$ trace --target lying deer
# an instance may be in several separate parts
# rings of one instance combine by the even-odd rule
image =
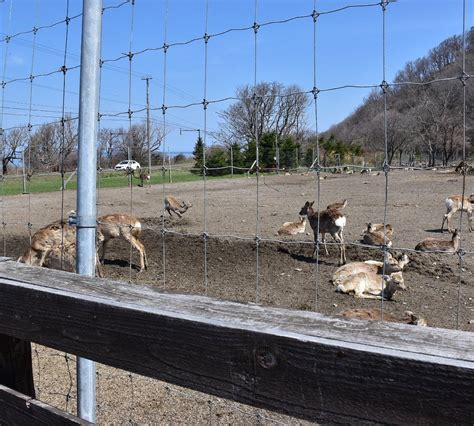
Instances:
[[[382,223],[370,223],[371,227],[370,228],[372,232],[384,232],[384,224]],[[390,224],[386,224],[385,227],[385,233],[387,237],[391,239],[393,236],[393,226]]]
[[[315,244],[312,256],[314,257],[317,248],[316,243],[318,240],[318,225],[319,227],[319,233],[321,234],[326,254],[328,255],[325,239],[325,236],[328,232],[338,244],[339,242],[340,252],[340,258],[339,265],[346,263],[345,246],[343,236],[343,230],[346,224],[346,216],[341,213],[337,210],[324,210],[320,212],[315,212],[313,208],[314,201],[312,202],[307,201],[301,209],[300,216],[307,216],[311,227],[313,231]]]
[[[336,291],[347,294],[354,294],[354,297],[358,298],[377,299],[390,300],[400,286],[400,282],[392,276],[384,276],[374,273],[360,272],[349,276],[345,279],[337,286]]]
[[[377,308],[370,309],[360,308],[356,308],[354,309],[349,309],[339,312],[338,315],[343,316],[347,318],[355,318],[369,320],[375,320],[379,321],[382,320],[381,310]],[[386,312],[383,313],[383,320],[388,322],[392,322],[401,323],[420,326],[427,326],[427,323],[425,319],[417,316],[410,311],[405,311],[404,316],[403,317]]]
[[[361,241],[363,244],[379,246],[386,244],[388,248],[392,246],[392,242],[389,238],[387,233],[385,234],[381,231],[376,228],[372,223],[367,223],[367,229],[364,233]],[[383,223],[382,226],[383,229]]]
[[[376,274],[381,275],[384,271],[383,262],[370,260],[363,262],[353,262],[340,267],[333,273],[332,282],[334,285],[338,285],[352,275],[363,272],[363,273]],[[405,289],[405,287],[402,272],[405,266],[409,263],[409,259],[406,254],[402,255],[399,259],[395,259],[389,252],[385,264],[385,274],[393,276],[400,284],[400,288]]]
[[[468,220],[468,228],[471,233],[473,230],[473,221],[474,199],[474,194],[469,197],[465,196],[464,198],[459,195],[453,195],[445,199],[445,201],[447,212],[444,216],[441,227],[441,232],[445,231],[444,230],[444,225],[446,221],[447,225],[448,232],[454,232],[450,225],[450,220],[453,215],[458,211],[463,211],[467,212]]]
[[[304,233],[306,228],[307,218],[305,217],[301,217],[299,222],[285,222],[282,226],[277,232],[278,235],[295,235],[300,233]]]
[[[415,250],[424,251],[435,251],[449,253],[455,253],[459,250],[461,237],[458,229],[455,229],[451,240],[441,240],[433,238],[426,238],[416,245]]]
[[[169,213],[170,217],[172,216],[171,212],[174,212],[180,219],[182,216],[182,214],[186,212],[192,205],[183,201],[183,202],[178,201],[178,199],[172,196],[167,196],[165,199],[165,210]]]

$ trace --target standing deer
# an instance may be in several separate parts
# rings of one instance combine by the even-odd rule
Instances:
[[[18,260],[24,263],[36,266],[45,266],[72,271],[75,269],[76,250],[76,227],[57,221],[40,229],[33,235],[30,246]],[[96,256],[98,276],[102,276],[99,259],[103,263],[107,244],[112,239],[121,237],[130,242],[140,252],[140,260],[141,270],[146,269],[147,265],[147,260],[145,248],[138,238],[141,232],[141,223],[134,217],[127,214],[111,214],[102,216],[97,219],[96,237],[98,243],[102,243],[101,256]],[[71,212],[69,216],[75,216],[75,212]]]
[[[173,196],[167,196],[165,199],[165,210],[169,213],[170,217],[172,216],[171,212],[173,212],[180,218],[181,218],[183,213],[187,211],[189,207],[192,207],[192,204],[187,203],[183,201],[184,202],[181,202],[176,198]]]
[[[137,249],[140,255],[140,271],[146,270],[148,265],[145,247],[138,238],[140,236],[142,229],[140,221],[132,215],[126,214],[109,214],[97,218],[97,234],[98,244],[102,243],[102,246],[99,257],[101,263],[103,263],[107,246],[110,240],[120,237],[131,243],[134,248]]]
[[[315,244],[312,256],[313,258],[317,248],[316,243],[318,239],[317,231],[319,226],[319,232],[321,235],[326,254],[327,256],[328,252],[326,245],[325,236],[328,232],[338,244],[339,242],[340,252],[340,257],[339,264],[341,265],[346,263],[345,247],[343,236],[343,230],[346,224],[346,216],[341,213],[337,210],[329,209],[331,210],[324,210],[320,212],[315,212],[313,208],[314,201],[312,202],[306,201],[300,212],[300,216],[307,216],[311,227],[313,231]]]
[[[345,199],[341,202],[335,202],[330,204],[325,208],[328,210],[340,210],[344,209],[347,205],[348,203],[347,199]]]
[[[473,218],[474,198],[474,194],[469,197],[465,196],[464,198],[459,195],[453,195],[445,199],[445,201],[447,212],[444,216],[441,227],[441,232],[445,231],[444,230],[444,225],[446,221],[447,225],[448,232],[454,232],[450,225],[450,220],[453,215],[458,211],[463,211],[467,212],[468,219],[468,223],[469,231],[472,232],[473,230]]]
[[[461,237],[458,229],[455,229],[452,237],[451,241],[435,239],[436,238],[428,238],[423,240],[415,246],[415,250],[424,251],[436,251],[448,253],[455,253],[459,250],[460,242]]]

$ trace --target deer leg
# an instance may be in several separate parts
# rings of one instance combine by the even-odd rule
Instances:
[[[469,232],[473,232],[473,213],[472,211],[468,211],[468,228]]]
[[[451,228],[450,221],[450,220],[452,216],[456,211],[451,211],[451,212],[445,215],[446,220],[447,224],[447,228],[449,232],[453,233],[455,231]]]
[[[329,255],[326,244],[326,240],[325,236],[326,234],[325,232],[321,232],[322,241],[325,251],[325,253],[328,257]]]
[[[99,262],[102,264],[104,264],[105,258],[105,256],[107,245],[109,241],[104,239],[102,243],[102,245],[99,258]]]
[[[129,237],[131,238],[127,238],[125,239],[129,240],[132,245],[136,248],[140,255],[140,271],[142,271],[147,268],[147,262],[145,249],[143,245],[136,237],[132,236]]]

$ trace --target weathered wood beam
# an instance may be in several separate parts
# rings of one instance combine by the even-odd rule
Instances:
[[[34,425],[60,426],[61,425],[92,425],[90,423],[46,404],[40,401],[31,398],[16,391],[0,385],[0,424],[5,425],[23,425],[27,426]]]
[[[409,423],[474,423],[474,338],[472,333],[388,323],[367,322],[303,312],[234,303],[197,296],[164,293],[142,286],[96,279],[4,261],[0,263],[0,332],[78,355],[106,364],[229,399],[315,421]]]

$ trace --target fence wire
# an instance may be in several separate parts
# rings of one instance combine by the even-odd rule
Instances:
[[[227,240],[247,242],[255,248],[255,291],[253,301],[262,304],[261,285],[262,244],[270,244],[308,248],[316,247],[312,276],[314,281],[314,311],[320,311],[319,291],[321,283],[320,260],[320,225],[318,220],[315,241],[300,241],[269,237],[262,232],[260,223],[261,179],[266,186],[264,173],[280,174],[281,168],[260,168],[259,157],[260,142],[256,124],[255,138],[256,146],[255,164],[250,169],[236,166],[210,167],[206,164],[206,150],[208,146],[208,112],[210,107],[231,101],[251,101],[256,106],[266,96],[257,96],[259,53],[259,33],[268,27],[284,25],[294,21],[307,22],[313,27],[311,38],[313,61],[312,73],[313,87],[303,91],[277,96],[278,99],[304,94],[313,98],[316,157],[310,167],[283,170],[288,173],[305,173],[314,180],[317,211],[321,211],[321,183],[324,173],[359,169],[370,174],[379,171],[384,177],[383,225],[385,230],[389,209],[389,187],[391,172],[405,167],[389,166],[388,158],[387,92],[390,87],[437,85],[458,80],[463,87],[463,161],[466,162],[466,118],[467,114],[466,85],[474,70],[466,70],[466,0],[463,3],[462,54],[462,75],[440,78],[426,82],[400,81],[388,82],[386,76],[386,15],[389,11],[390,1],[356,4],[328,10],[319,10],[316,0],[310,13],[258,23],[259,0],[254,0],[254,21],[252,25],[239,28],[229,28],[208,34],[209,0],[204,0],[205,15],[204,34],[186,40],[169,42],[168,37],[168,0],[164,1],[164,39],[162,45],[133,51],[136,1],[130,0],[103,8],[103,12],[112,12],[126,5],[130,6],[129,51],[117,57],[101,59],[101,68],[123,60],[128,60],[128,98],[126,111],[100,111],[98,121],[123,117],[128,119],[128,159],[132,161],[132,120],[148,109],[131,104],[134,88],[132,84],[134,60],[141,55],[163,52],[162,104],[148,110],[162,115],[163,139],[161,147],[162,159],[161,173],[162,199],[157,210],[162,216],[157,225],[141,224],[141,230],[154,232],[161,237],[162,251],[162,275],[148,282],[166,288],[174,285],[167,276],[167,237],[199,238],[203,244],[203,294],[211,293],[209,274],[210,248],[210,242]],[[25,226],[24,222],[6,221],[5,185],[9,180],[23,179],[28,197],[28,214],[27,229],[30,245],[35,230],[47,225],[39,218],[32,219],[31,180],[52,175],[34,172],[31,165],[31,149],[34,145],[33,129],[42,125],[32,123],[36,112],[58,113],[58,120],[49,122],[62,125],[61,168],[59,174],[61,181],[61,221],[64,220],[66,177],[64,163],[65,123],[77,120],[77,115],[66,114],[67,75],[80,67],[67,65],[69,24],[83,15],[69,16],[69,1],[67,1],[66,18],[56,22],[41,25],[0,38],[5,50],[1,87],[2,95],[0,121],[3,157],[6,132],[18,129],[27,129],[28,136],[27,170],[19,176],[1,175],[1,193],[3,237],[3,253],[7,255],[7,226]],[[97,407],[99,421],[136,423],[147,422],[176,422],[185,421],[196,417],[183,418],[176,400],[183,400],[186,407],[194,407],[188,415],[197,417],[208,424],[229,422],[291,424],[294,419],[169,385],[129,373],[101,366],[97,372],[99,401]],[[318,100],[321,93],[347,90],[350,89],[381,89],[384,102],[384,160],[382,166],[369,169],[366,165],[348,164],[325,166],[320,163]],[[329,87],[318,87],[317,65],[319,58],[318,22],[325,16],[357,8],[382,8],[382,81],[365,84],[347,84]],[[198,172],[202,170],[203,192],[203,231],[194,233],[169,228],[165,219],[168,191],[166,174],[176,168],[166,164],[167,130],[172,124],[168,118],[169,110],[185,110],[194,107],[203,107],[202,129],[186,129],[203,135],[202,169],[191,169]],[[209,172],[218,170],[245,171],[249,178],[254,172],[256,204],[255,233],[249,231],[248,235],[209,232]],[[224,96],[208,100],[209,68],[209,47],[215,39],[237,32],[253,32],[253,92],[251,97]],[[38,398],[47,401],[56,401],[55,405],[69,412],[75,412],[75,379],[72,369],[76,358],[34,345],[35,382]],[[167,104],[168,82],[168,55],[173,49],[203,42],[203,100],[178,104]],[[60,67],[35,74],[36,47],[38,34],[61,25],[65,27],[63,61]],[[3,128],[6,92],[17,83],[29,83],[29,101],[24,109],[27,113],[27,125]],[[30,75],[10,79],[6,77],[8,52],[12,41],[27,34],[32,37],[31,66]],[[57,74],[63,74],[61,111],[34,109],[34,90],[38,80],[50,78]],[[388,246],[387,237],[384,233],[384,244],[377,246],[369,245],[356,241],[344,241],[345,246],[365,249],[374,253],[381,253],[386,262],[389,253],[426,254],[410,247]],[[460,315],[465,255],[474,255],[474,250],[466,250],[461,237],[461,244],[456,253],[458,264],[456,328],[460,328]],[[60,363],[62,367],[61,382],[65,387],[58,388],[58,382],[46,383],[47,377]],[[130,241],[128,269],[129,281],[147,282],[133,273],[133,247]],[[132,174],[128,173],[129,199],[128,203],[130,216],[134,214],[134,187]],[[463,201],[466,193],[466,171],[461,169]],[[123,393],[127,393],[126,403],[118,412],[116,405]],[[143,388],[149,390],[149,407],[144,407]],[[436,250],[427,253],[449,257],[454,254]],[[326,241],[325,245],[338,249],[342,243]],[[464,204],[462,204],[458,227],[462,230]],[[416,170],[432,170],[432,167],[417,167]],[[260,119],[255,106],[255,123]],[[385,307],[381,298],[382,320]],[[132,232],[135,226],[130,224],[127,229]],[[98,225],[106,225],[99,217]],[[386,275],[384,261],[382,275]],[[11,0],[9,22],[11,18]]]

